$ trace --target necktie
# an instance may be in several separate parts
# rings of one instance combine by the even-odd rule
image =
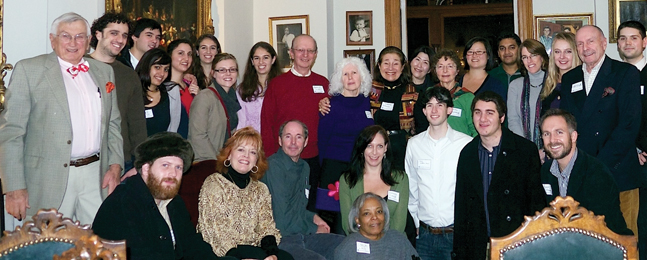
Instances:
[[[67,72],[71,74],[73,79],[81,72],[88,72],[89,68],[87,64],[82,63],[76,66],[73,66],[67,69]]]

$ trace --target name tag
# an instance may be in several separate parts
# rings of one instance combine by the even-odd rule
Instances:
[[[553,195],[552,190],[552,188],[550,184],[543,184],[543,186],[545,190],[546,195],[551,196]]]
[[[454,107],[452,110],[452,111],[450,115],[451,116],[457,117],[461,117],[462,113],[462,109]]]
[[[583,90],[583,85],[581,80],[580,82],[574,83],[572,86],[571,93],[577,92]]]
[[[145,112],[145,117],[148,118],[152,118],[154,117],[152,109],[146,109]]]
[[[392,111],[394,107],[394,103],[386,102],[382,102],[381,107],[380,109],[383,110],[388,111]]]
[[[371,111],[365,111],[366,117],[369,119],[373,119],[373,117]]]
[[[319,85],[313,85],[313,89],[314,93],[325,93],[324,88],[323,86]]]
[[[431,161],[429,160],[418,160],[418,168],[421,169],[430,169],[431,165]]]
[[[357,241],[356,244],[357,249],[356,251],[357,253],[366,254],[370,254],[370,244],[362,242]]]
[[[395,201],[393,202],[398,202],[399,204],[399,192],[395,191],[393,191],[389,190],[388,193],[388,200]]]

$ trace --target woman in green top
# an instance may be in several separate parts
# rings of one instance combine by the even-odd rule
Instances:
[[[436,86],[440,86],[449,90],[453,98],[454,107],[452,113],[447,120],[451,128],[458,131],[474,137],[478,134],[475,129],[472,121],[471,104],[475,95],[467,91],[464,91],[457,80],[457,77],[461,70],[461,65],[460,60],[454,51],[447,49],[442,49],[432,58],[432,66],[434,69],[434,75],[438,78],[439,82]]]
[[[389,139],[385,129],[377,124],[366,128],[360,133],[355,143],[348,172],[344,172],[340,179],[339,190],[340,207],[342,219],[343,229],[347,235],[350,231],[349,223],[347,218],[352,204],[355,199],[366,192],[372,192],[385,199],[387,203],[391,217],[389,228],[404,233],[407,219],[407,210],[409,194],[408,179],[405,173],[401,171],[391,170],[392,166],[392,153],[390,147]]]

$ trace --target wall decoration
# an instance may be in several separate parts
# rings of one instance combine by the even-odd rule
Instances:
[[[609,0],[609,34],[607,37],[610,43],[617,43],[617,27],[623,22],[632,20],[641,22],[645,26],[647,26],[647,1],[643,0]]]
[[[375,50],[373,49],[365,49],[363,50],[344,50],[344,57],[357,57],[364,61],[366,65],[368,70],[370,71],[371,75],[373,75],[375,60]]]
[[[565,14],[543,15],[534,17],[534,38],[543,44],[548,52],[550,52],[552,45],[553,35],[559,32],[570,32],[575,34],[577,30],[586,25],[593,25],[593,13],[586,13],[584,14]]]
[[[297,36],[303,34],[309,34],[309,15],[300,15],[298,16],[272,17],[269,18],[269,33],[270,43],[275,49],[277,53],[278,59],[283,68],[289,68],[292,66],[289,51],[292,46],[292,40]]]
[[[346,11],[346,45],[373,45],[372,30],[372,11]]]

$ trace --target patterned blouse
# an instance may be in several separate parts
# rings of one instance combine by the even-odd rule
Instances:
[[[260,246],[262,238],[269,235],[275,236],[278,245],[281,237],[273,219],[271,203],[271,196],[266,185],[259,181],[251,180],[247,187],[241,189],[220,173],[214,173],[205,180],[199,195],[199,214],[197,231],[201,233],[205,242],[211,245],[216,255],[223,256],[232,248],[242,245]]]

